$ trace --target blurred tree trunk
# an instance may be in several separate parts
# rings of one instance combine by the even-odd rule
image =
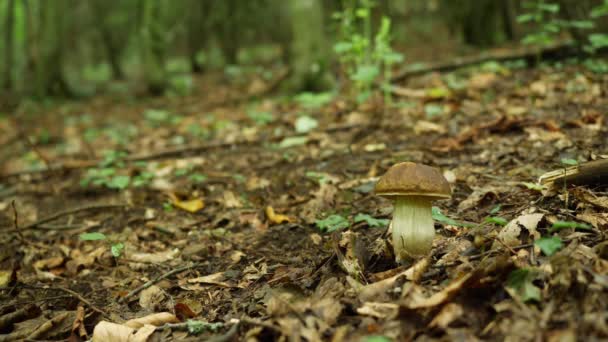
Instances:
[[[498,43],[503,40],[512,40],[516,38],[517,34],[515,30],[514,17],[515,12],[514,7],[517,1],[513,0],[463,0],[459,1],[449,0],[442,0],[441,5],[443,15],[446,19],[451,30],[458,31],[459,27],[462,35],[463,42],[470,45],[477,46],[489,46]]]
[[[146,84],[148,92],[152,95],[159,95],[163,94],[167,86],[167,77],[165,68],[166,38],[163,25],[161,18],[162,18],[164,1],[154,0],[143,0],[142,24],[141,37],[143,61]]]
[[[14,34],[15,4],[14,0],[8,0],[7,7],[6,17],[5,38],[5,44],[4,48],[5,56],[5,66],[3,83],[2,87],[6,90],[10,90],[13,86],[12,79],[13,68],[14,40],[13,42]]]
[[[226,64],[238,64],[238,55],[240,43],[241,41],[239,36],[243,30],[243,24],[238,7],[244,5],[238,0],[225,0],[220,6],[224,15],[217,19],[221,20],[219,23],[220,39],[220,43]]]
[[[37,3],[38,15],[38,26],[36,32],[29,37],[34,39],[28,43],[29,47],[33,50],[30,55],[33,60],[35,87],[34,93],[41,98],[49,95],[64,96],[71,96],[72,93],[63,74],[65,27],[67,18],[69,18],[68,8],[65,0],[55,0],[51,1],[44,1]],[[30,12],[27,19],[32,21],[33,17]],[[31,10],[30,6],[26,7]]]
[[[323,20],[323,8],[320,0],[297,0],[299,1],[288,1],[291,23],[292,37],[290,45],[290,59],[291,73],[290,78],[286,80],[285,87],[291,91],[301,91],[306,90],[319,91],[326,90],[332,87],[334,81],[328,71],[329,59],[328,52],[329,48],[325,39]]]
[[[188,5],[187,24],[186,30],[188,47],[188,56],[192,71],[196,73],[200,73],[203,71],[203,67],[196,58],[198,54],[206,45],[207,41],[208,27],[207,23],[209,7],[209,3],[205,1],[195,0],[190,0]]]
[[[96,21],[96,28],[101,38],[102,43],[105,50],[112,73],[114,79],[120,80],[124,79],[124,72],[120,63],[122,52],[122,44],[119,44],[113,30],[118,29],[110,26],[110,17],[112,10],[112,2],[105,0],[92,0],[92,6],[95,12],[93,15]],[[120,33],[123,35],[126,33],[122,32]]]

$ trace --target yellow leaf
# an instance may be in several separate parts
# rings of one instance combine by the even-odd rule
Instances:
[[[271,206],[267,206],[265,209],[265,213],[267,217],[271,222],[275,224],[288,223],[293,222],[292,218],[289,217],[285,215],[277,214],[276,214],[274,210]]]
[[[204,208],[204,203],[203,199],[199,198],[184,200],[179,199],[176,195],[170,193],[170,197],[172,205],[183,210],[193,213],[197,212]]]

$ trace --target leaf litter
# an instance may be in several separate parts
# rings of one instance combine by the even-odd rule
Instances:
[[[70,336],[97,341],[148,341],[155,337],[178,341],[196,333],[200,339],[229,336],[252,340],[352,341],[368,336],[366,341],[479,339],[500,340],[570,339],[599,340],[607,338],[608,245],[606,241],[608,190],[605,184],[554,184],[550,189],[535,182],[544,172],[577,165],[606,155],[608,129],[605,125],[607,78],[571,66],[554,70],[470,71],[469,83],[459,89],[447,89],[437,75],[412,78],[395,88],[396,107],[384,113],[374,100],[359,106],[333,94],[304,94],[292,101],[281,101],[270,96],[255,104],[227,100],[240,89],[209,90],[207,97],[145,99],[127,104],[101,97],[97,101],[52,107],[40,114],[22,119],[23,129],[45,127],[71,149],[50,145],[39,146],[56,169],[27,172],[35,159],[24,147],[12,146],[2,167],[1,227],[5,230],[0,255],[0,319],[3,338],[63,339]],[[437,234],[431,255],[407,265],[396,265],[386,233],[391,215],[391,202],[373,195],[373,183],[390,165],[405,160],[437,166],[450,180],[454,198],[439,202],[433,212]],[[567,91],[580,84],[591,90],[585,94]],[[78,129],[65,129],[56,122],[78,122]],[[95,114],[92,121],[77,121],[84,112]],[[106,208],[92,206],[71,212],[82,205],[113,204]],[[11,130],[10,124],[2,124],[2,134]],[[83,132],[90,132],[85,145]]]

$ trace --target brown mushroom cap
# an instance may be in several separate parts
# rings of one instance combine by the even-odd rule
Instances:
[[[430,200],[439,199],[446,199],[451,197],[451,190],[449,184],[438,169],[426,165],[418,164],[411,162],[403,162],[394,165],[380,178],[376,184],[375,189],[376,194],[384,197],[407,196],[412,196],[429,197]]]

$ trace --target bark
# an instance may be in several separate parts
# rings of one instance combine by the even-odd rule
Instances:
[[[317,91],[327,90],[334,84],[328,71],[328,57],[327,52],[329,49],[325,40],[325,34],[323,30],[323,11],[321,0],[301,0],[299,1],[290,1],[288,4],[290,12],[292,35],[290,50],[290,57],[291,75],[285,86],[288,90],[297,92],[306,90]]]
[[[10,90],[13,86],[12,78],[13,66],[13,46],[14,30],[15,0],[8,0],[6,16],[5,41],[5,67],[3,85],[3,89]]]

